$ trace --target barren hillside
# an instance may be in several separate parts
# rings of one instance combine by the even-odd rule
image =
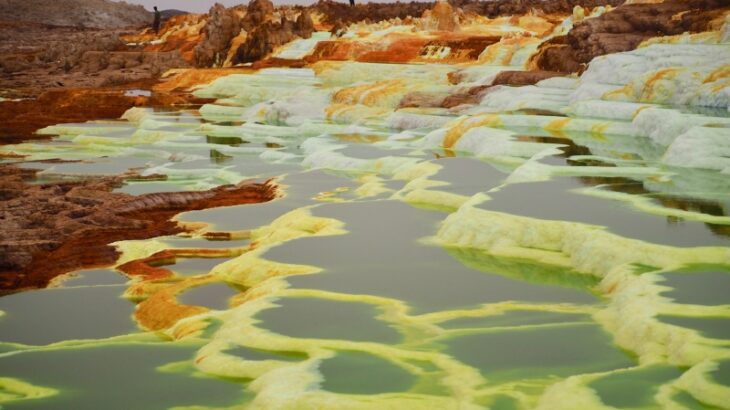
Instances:
[[[151,14],[141,6],[129,4],[125,2],[114,2],[107,0],[66,0],[62,1],[46,0],[0,0],[0,20],[27,21],[62,26],[77,26],[93,28],[117,28],[139,26],[151,22]]]

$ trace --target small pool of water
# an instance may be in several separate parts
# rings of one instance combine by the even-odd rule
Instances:
[[[102,402],[105,409],[125,410],[132,409],[162,409],[178,406],[228,406],[246,401],[245,384],[205,377],[193,373],[192,367],[182,371],[161,370],[161,366],[189,360],[195,355],[195,346],[168,344],[122,344],[111,346],[49,351],[28,352],[0,358],[0,366],[4,377],[15,377],[30,383],[60,390],[60,394],[46,398],[8,404],[7,409],[97,409]]]
[[[230,299],[241,292],[240,290],[222,283],[214,283],[200,286],[189,289],[177,297],[178,301],[182,304],[188,305],[201,306],[211,309],[218,310],[224,310],[230,308]]]
[[[334,358],[325,360],[320,366],[320,371],[324,378],[321,388],[328,391],[347,394],[380,394],[407,391],[415,383],[415,378],[405,370],[384,359],[366,353],[341,351]]]
[[[337,219],[344,222],[348,235],[311,238],[286,243],[265,253],[265,258],[280,262],[307,264],[321,267],[325,270],[320,274],[290,277],[288,281],[295,288],[317,289],[352,294],[366,294],[394,298],[408,303],[415,313],[474,306],[484,303],[515,301],[542,303],[596,303],[595,299],[588,290],[559,286],[545,286],[498,272],[481,272],[467,267],[441,247],[425,245],[418,241],[433,234],[442,217],[440,213],[420,211],[416,212],[408,205],[395,201],[376,201],[371,202],[324,205],[313,209],[314,215]]]
[[[602,199],[579,193],[574,191],[586,187],[573,178],[557,178],[549,181],[508,185],[497,192],[490,193],[491,200],[479,205],[480,208],[512,214],[547,220],[571,221],[607,227],[609,231],[625,237],[638,239],[653,243],[684,247],[730,245],[730,237],[717,235],[703,223],[687,220],[676,220],[639,211],[623,201]]]
[[[612,344],[610,335],[604,332],[597,324],[575,324],[562,326],[543,327],[505,332],[489,332],[469,334],[444,341],[448,351],[458,359],[479,369],[485,376],[494,381],[510,381],[557,376],[562,377],[578,374],[604,371],[634,366],[634,360]]]
[[[323,339],[336,339],[379,342],[384,343],[397,343],[401,338],[397,331],[387,323],[375,318],[379,313],[377,309],[371,305],[364,303],[335,301],[311,298],[281,298],[276,303],[278,307],[265,310],[255,316],[260,322],[256,326],[291,337]]]
[[[68,340],[99,339],[128,334],[138,331],[131,317],[134,310],[134,304],[120,297],[126,289],[125,285],[110,285],[67,288],[53,288],[26,292],[0,297],[0,309],[6,313],[0,317],[0,332],[3,336],[1,341],[34,345],[44,345]]]

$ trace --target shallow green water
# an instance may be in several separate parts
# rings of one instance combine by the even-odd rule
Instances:
[[[711,407],[722,400],[730,384],[728,289],[730,270],[728,255],[730,184],[711,170],[669,168],[661,164],[655,144],[645,138],[563,131],[558,139],[547,131],[519,130],[518,141],[551,150],[555,144],[567,145],[532,160],[518,143],[505,155],[478,158],[473,152],[418,146],[432,128],[413,127],[412,135],[398,139],[383,118],[358,123],[313,118],[303,126],[253,120],[230,123],[203,122],[198,112],[163,113],[149,110],[141,114],[149,122],[75,125],[52,144],[27,144],[14,149],[32,156],[24,166],[44,168],[38,179],[97,174],[116,174],[136,167],[144,175],[166,175],[166,181],[129,181],[117,191],[135,195],[151,192],[205,189],[248,179],[276,179],[281,196],[268,203],[208,209],[177,215],[177,221],[208,224],[204,231],[231,234],[235,240],[207,240],[197,233],[120,245],[123,256],[143,257],[166,248],[182,253],[162,266],[174,274],[155,283],[127,278],[112,270],[85,271],[60,282],[56,288],[0,297],[0,377],[27,383],[25,390],[0,378],[0,403],[8,408],[93,408],[156,409],[180,406],[275,408],[486,408],[503,409],[562,408],[564,401],[588,400],[585,408],[660,408],[669,404],[691,408]],[[176,325],[152,332],[142,323],[144,315],[179,318]],[[60,164],[31,162],[49,157],[85,161]]]

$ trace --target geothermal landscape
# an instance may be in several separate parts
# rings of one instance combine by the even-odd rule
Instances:
[[[216,4],[204,15],[165,10],[159,34],[151,30],[152,14],[140,6],[101,0],[0,0],[0,408],[14,409],[730,409],[730,0],[515,0],[348,4],[324,1],[307,6],[282,6],[259,0],[229,8]]]

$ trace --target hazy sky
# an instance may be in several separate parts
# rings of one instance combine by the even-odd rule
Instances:
[[[161,0],[126,0],[128,3],[141,4],[151,11],[153,6],[158,6],[159,10],[174,9],[184,10],[192,12],[207,12],[212,5],[217,2],[222,4],[228,7],[239,4],[247,4],[249,0]],[[316,2],[316,0],[272,0],[275,5],[282,4],[311,4]],[[348,0],[337,0],[346,4]],[[377,0],[380,2],[387,2],[390,0]],[[366,1],[364,0],[356,0],[357,3]]]

